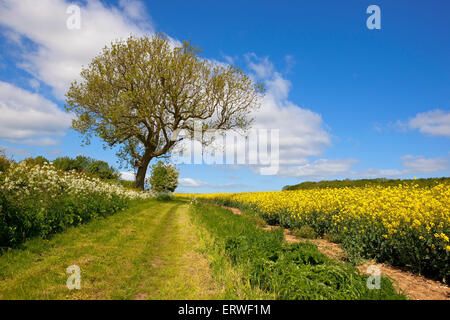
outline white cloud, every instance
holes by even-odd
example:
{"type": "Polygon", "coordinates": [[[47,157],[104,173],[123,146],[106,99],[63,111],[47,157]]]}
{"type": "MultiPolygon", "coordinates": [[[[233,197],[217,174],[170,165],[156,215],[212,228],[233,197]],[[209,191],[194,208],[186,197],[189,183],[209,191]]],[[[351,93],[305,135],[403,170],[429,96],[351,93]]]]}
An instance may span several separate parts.
{"type": "Polygon", "coordinates": [[[311,179],[315,180],[322,179],[326,179],[331,177],[344,176],[349,174],[353,165],[359,161],[355,159],[320,159],[310,163],[299,166],[284,166],[280,167],[279,174],[280,176],[289,177],[293,177],[311,179]]]}
{"type": "Polygon", "coordinates": [[[306,158],[308,157],[321,155],[324,149],[331,145],[331,138],[329,133],[324,129],[325,125],[320,114],[299,106],[295,104],[288,99],[291,83],[275,70],[268,58],[260,59],[253,54],[246,55],[249,64],[249,68],[253,71],[257,80],[263,80],[267,88],[267,92],[262,101],[261,108],[252,115],[255,117],[254,129],[280,129],[280,139],[279,143],[280,153],[280,165],[289,164],[298,164],[303,165],[307,162],[306,158]]]}
{"type": "Polygon", "coordinates": [[[52,102],[37,94],[25,90],[5,82],[0,81],[0,138],[11,142],[24,144],[41,145],[53,145],[59,143],[55,139],[48,136],[63,136],[66,129],[71,125],[71,116],[63,112],[52,102]]]}
{"type": "Polygon", "coordinates": [[[431,174],[450,170],[450,161],[449,157],[445,157],[427,158],[421,155],[417,156],[407,155],[400,158],[402,162],[402,169],[380,169],[370,168],[362,170],[353,170],[353,166],[360,161],[356,159],[320,159],[313,162],[300,166],[281,166],[278,175],[285,177],[293,177],[311,180],[320,180],[336,178],[379,178],[383,177],[390,178],[397,178],[408,175],[431,174]]]}
{"type": "Polygon", "coordinates": [[[383,132],[406,132],[412,130],[418,130],[420,133],[431,136],[437,136],[450,137],[450,111],[445,111],[437,109],[416,114],[413,118],[405,121],[398,120],[393,122],[389,122],[385,124],[376,123],[373,127],[375,131],[382,133],[383,132]]]}
{"type": "Polygon", "coordinates": [[[450,162],[448,157],[426,158],[423,156],[418,156],[406,155],[401,158],[402,162],[405,172],[413,174],[416,173],[418,174],[423,173],[431,173],[443,171],[450,170],[450,162]]]}
{"type": "Polygon", "coordinates": [[[16,139],[7,139],[9,142],[19,144],[37,146],[52,146],[59,145],[61,141],[50,137],[40,137],[42,138],[28,139],[22,139],[24,140],[16,139]]]}
{"type": "Polygon", "coordinates": [[[280,174],[284,176],[291,176],[301,178],[313,179],[314,180],[336,178],[377,178],[384,177],[397,178],[408,175],[425,174],[429,174],[446,171],[450,170],[450,161],[449,157],[445,157],[427,158],[421,155],[417,156],[407,155],[400,158],[402,162],[402,169],[379,169],[371,168],[356,171],[351,168],[359,161],[355,159],[341,159],[335,160],[321,159],[309,164],[303,166],[280,168],[280,174]]]}
{"type": "Polygon", "coordinates": [[[343,176],[346,178],[360,178],[358,179],[367,178],[382,178],[380,177],[386,178],[390,177],[391,178],[398,177],[404,175],[406,172],[402,170],[394,169],[378,169],[370,168],[365,170],[357,171],[352,171],[345,175],[343,176]]]}
{"type": "Polygon", "coordinates": [[[254,73],[256,77],[260,79],[264,79],[268,78],[272,76],[274,72],[274,67],[273,65],[268,58],[269,57],[259,58],[256,54],[252,53],[249,53],[245,55],[248,64],[248,68],[254,73]]]}
{"type": "Polygon", "coordinates": [[[183,187],[199,187],[206,186],[209,184],[203,181],[197,180],[190,178],[180,178],[179,181],[179,185],[183,187]]]}
{"type": "Polygon", "coordinates": [[[30,152],[26,150],[19,148],[11,147],[0,145],[0,151],[4,151],[5,152],[7,156],[18,157],[22,158],[31,157],[33,154],[30,152]]]}
{"type": "Polygon", "coordinates": [[[180,178],[178,181],[180,187],[191,188],[207,187],[209,188],[224,189],[243,188],[248,186],[244,184],[231,183],[219,184],[212,184],[204,181],[198,180],[191,178],[180,178]]]}
{"type": "Polygon", "coordinates": [[[66,11],[71,2],[60,0],[23,0],[19,1],[11,0],[0,1],[0,23],[8,28],[9,38],[17,42],[21,36],[31,40],[36,46],[23,51],[19,66],[53,88],[56,97],[63,98],[71,82],[79,77],[82,65],[87,65],[93,57],[100,53],[102,48],[113,40],[127,37],[131,34],[140,35],[146,32],[151,32],[151,28],[147,22],[143,5],[140,1],[120,1],[121,8],[111,6],[107,7],[98,0],[88,0],[85,5],[80,5],[81,11],[81,29],[69,30],[66,25],[66,21],[69,16],[66,11]]]}
{"type": "Polygon", "coordinates": [[[119,0],[119,7],[121,8],[128,18],[138,22],[141,27],[151,28],[150,20],[150,16],[147,14],[145,6],[143,2],[136,0],[119,0]]]}
{"type": "Polygon", "coordinates": [[[30,87],[36,91],[37,90],[40,88],[40,84],[39,81],[33,78],[34,79],[30,79],[29,82],[30,87]]]}
{"type": "MultiPolygon", "coordinates": [[[[255,119],[252,128],[262,133],[272,129],[279,130],[279,165],[304,165],[309,163],[308,157],[316,157],[321,155],[326,147],[331,146],[331,136],[325,129],[325,125],[320,114],[299,106],[288,100],[291,85],[290,81],[282,77],[280,73],[276,72],[272,64],[267,58],[261,59],[254,54],[246,54],[246,59],[253,78],[257,81],[263,80],[267,90],[259,108],[250,115],[255,119]]],[[[235,144],[229,143],[224,145],[224,141],[217,141],[207,148],[204,155],[207,163],[213,162],[209,155],[213,150],[223,148],[227,155],[235,154],[235,150],[248,151],[243,135],[235,144]]],[[[186,140],[184,144],[179,144],[176,151],[190,147],[190,141],[186,140]]],[[[227,168],[241,169],[241,165],[226,163],[227,168]]],[[[190,160],[189,156],[185,158],[180,157],[180,162],[190,160]]],[[[260,167],[252,167],[253,172],[259,172],[260,167]]],[[[269,143],[268,150],[274,145],[269,143]]],[[[263,155],[260,150],[259,156],[263,155]]],[[[271,156],[269,151],[267,156],[271,156]]]]}
{"type": "Polygon", "coordinates": [[[120,172],[121,179],[129,181],[134,181],[135,179],[135,173],[131,171],[128,171],[124,172],[120,172]]]}
{"type": "Polygon", "coordinates": [[[435,110],[426,112],[419,113],[413,118],[409,120],[408,125],[410,129],[418,129],[421,133],[435,136],[439,136],[450,137],[450,111],[435,110]]]}

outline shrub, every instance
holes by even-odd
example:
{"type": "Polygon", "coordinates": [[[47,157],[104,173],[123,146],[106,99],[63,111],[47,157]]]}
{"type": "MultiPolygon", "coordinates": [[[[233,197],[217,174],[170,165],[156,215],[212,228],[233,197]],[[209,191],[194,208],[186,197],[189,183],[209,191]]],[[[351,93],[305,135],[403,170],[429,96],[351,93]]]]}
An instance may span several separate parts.
{"type": "Polygon", "coordinates": [[[0,172],[5,172],[9,167],[11,163],[11,161],[9,160],[4,152],[0,150],[0,172]]]}
{"type": "Polygon", "coordinates": [[[54,233],[59,232],[70,226],[85,222],[95,217],[109,215],[128,206],[130,200],[154,197],[149,193],[136,192],[124,188],[117,184],[112,184],[73,171],[67,172],[59,171],[47,162],[42,166],[37,165],[31,166],[24,162],[17,164],[12,164],[7,172],[0,176],[0,247],[16,246],[27,239],[35,236],[46,237],[54,233]]]}
{"type": "Polygon", "coordinates": [[[159,192],[174,192],[178,185],[178,177],[179,173],[176,170],[174,166],[168,163],[166,163],[159,161],[152,165],[151,174],[148,181],[151,186],[152,190],[159,192]]]}
{"type": "Polygon", "coordinates": [[[122,186],[129,189],[133,189],[137,191],[139,190],[135,188],[135,182],[133,181],[125,180],[121,179],[119,182],[122,186]]]}
{"type": "Polygon", "coordinates": [[[67,157],[62,157],[56,158],[53,162],[54,167],[59,170],[65,171],[69,171],[74,170],[78,172],[82,172],[99,178],[105,180],[118,180],[120,176],[119,172],[114,168],[110,166],[107,162],[83,156],[78,156],[74,159],[67,157]]]}
{"type": "Polygon", "coordinates": [[[27,158],[22,161],[23,162],[24,162],[29,166],[39,165],[42,166],[47,163],[49,163],[49,160],[42,156],[38,156],[34,158],[27,158]]]}
{"type": "Polygon", "coordinates": [[[312,227],[305,225],[306,226],[301,226],[303,227],[293,229],[292,233],[296,236],[302,238],[310,239],[314,239],[317,238],[318,235],[317,234],[312,227]]]}

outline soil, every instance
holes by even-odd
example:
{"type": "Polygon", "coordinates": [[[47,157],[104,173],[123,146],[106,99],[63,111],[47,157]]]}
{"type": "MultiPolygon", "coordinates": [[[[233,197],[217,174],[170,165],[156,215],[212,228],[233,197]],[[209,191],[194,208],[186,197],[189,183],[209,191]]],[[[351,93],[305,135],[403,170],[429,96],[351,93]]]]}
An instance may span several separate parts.
{"type": "MultiPolygon", "coordinates": [[[[446,285],[438,281],[432,280],[419,275],[416,275],[398,268],[384,264],[371,261],[368,261],[361,265],[357,266],[361,273],[370,274],[367,267],[374,265],[380,268],[381,274],[392,279],[394,284],[398,291],[405,294],[412,300],[450,300],[450,288],[446,285]]],[[[345,261],[346,255],[345,250],[342,249],[339,244],[331,242],[325,239],[306,239],[298,238],[291,234],[290,230],[283,228],[286,242],[310,242],[316,245],[321,252],[330,258],[341,261],[345,261]]],[[[223,208],[231,210],[235,214],[242,214],[240,209],[222,206],[223,208]]],[[[275,228],[282,228],[278,226],[267,225],[262,229],[269,231],[275,228]]]]}

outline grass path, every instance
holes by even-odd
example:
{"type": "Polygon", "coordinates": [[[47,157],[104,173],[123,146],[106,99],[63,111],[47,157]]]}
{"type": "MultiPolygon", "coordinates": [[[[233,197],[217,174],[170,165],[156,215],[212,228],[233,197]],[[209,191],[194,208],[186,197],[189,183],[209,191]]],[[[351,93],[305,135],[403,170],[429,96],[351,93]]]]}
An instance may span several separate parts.
{"type": "Polygon", "coordinates": [[[57,235],[49,240],[34,239],[25,243],[24,248],[12,250],[0,256],[0,299],[194,299],[205,299],[220,298],[223,290],[212,278],[207,257],[203,254],[202,244],[197,227],[192,224],[188,215],[188,206],[185,202],[177,201],[162,202],[148,201],[137,206],[104,219],[99,219],[57,235]],[[69,275],[64,272],[69,265],[78,265],[81,270],[81,290],[68,290],[65,284],[69,275]]]}

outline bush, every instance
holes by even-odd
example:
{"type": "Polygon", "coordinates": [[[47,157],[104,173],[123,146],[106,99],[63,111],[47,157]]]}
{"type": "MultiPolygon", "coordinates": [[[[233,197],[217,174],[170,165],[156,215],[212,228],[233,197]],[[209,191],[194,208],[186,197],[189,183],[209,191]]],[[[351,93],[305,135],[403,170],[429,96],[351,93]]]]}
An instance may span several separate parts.
{"type": "Polygon", "coordinates": [[[303,227],[293,229],[292,233],[296,236],[302,238],[310,239],[314,239],[317,238],[318,235],[317,234],[312,227],[305,225],[306,226],[301,226],[303,227]]]}
{"type": "Polygon", "coordinates": [[[152,190],[159,192],[174,192],[178,185],[178,177],[179,173],[176,170],[174,166],[168,163],[166,163],[159,161],[152,165],[151,174],[148,181],[151,186],[152,190]]]}
{"type": "Polygon", "coordinates": [[[107,162],[83,156],[78,156],[74,159],[67,157],[61,157],[57,158],[53,161],[53,165],[56,169],[64,171],[70,171],[74,170],[78,172],[82,172],[92,176],[94,176],[104,180],[118,180],[120,176],[119,172],[114,168],[110,166],[107,162]]]}
{"type": "Polygon", "coordinates": [[[97,178],[93,178],[81,173],[57,171],[52,165],[46,163],[42,166],[37,165],[31,166],[24,161],[18,164],[12,164],[7,172],[0,176],[0,247],[13,247],[32,237],[39,236],[43,238],[72,226],[85,222],[93,218],[112,214],[128,206],[130,200],[152,197],[150,193],[135,192],[124,188],[117,184],[106,183],[97,178]]]}
{"type": "Polygon", "coordinates": [[[172,199],[172,193],[169,191],[153,191],[153,193],[155,197],[157,200],[166,201],[172,199]]]}
{"type": "Polygon", "coordinates": [[[138,191],[139,190],[135,188],[135,182],[133,181],[125,180],[121,179],[119,182],[122,186],[126,188],[131,189],[138,191]]]}
{"type": "Polygon", "coordinates": [[[31,166],[38,165],[42,166],[45,164],[49,163],[49,160],[42,156],[38,156],[34,158],[27,158],[23,160],[27,165],[31,166]]]}
{"type": "Polygon", "coordinates": [[[0,150],[0,172],[5,172],[9,167],[11,163],[11,161],[9,160],[4,152],[0,150]]]}

